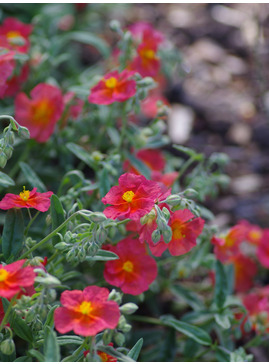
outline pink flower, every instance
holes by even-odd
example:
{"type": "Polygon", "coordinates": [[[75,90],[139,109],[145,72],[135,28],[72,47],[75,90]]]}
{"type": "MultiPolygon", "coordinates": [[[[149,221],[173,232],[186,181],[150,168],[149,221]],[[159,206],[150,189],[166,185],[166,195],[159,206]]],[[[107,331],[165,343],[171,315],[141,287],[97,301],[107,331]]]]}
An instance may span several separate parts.
{"type": "Polygon", "coordinates": [[[97,85],[92,88],[90,95],[88,99],[90,103],[102,105],[107,105],[116,102],[123,102],[134,96],[136,92],[136,83],[134,80],[130,80],[134,73],[126,70],[122,71],[124,72],[113,71],[105,75],[101,81],[97,85]]]}
{"type": "Polygon", "coordinates": [[[46,142],[54,131],[55,125],[60,118],[62,114],[64,106],[61,90],[54,86],[44,83],[40,83],[30,92],[31,98],[30,100],[23,92],[18,94],[15,100],[15,117],[21,125],[26,127],[29,129],[31,138],[36,139],[39,143],[46,142]]]}
{"type": "Polygon", "coordinates": [[[5,19],[3,23],[0,27],[0,45],[7,46],[7,44],[9,49],[14,50],[18,52],[26,53],[29,51],[30,45],[29,37],[33,29],[32,25],[23,23],[15,18],[10,17],[5,19]],[[18,44],[16,40],[20,40],[22,44],[18,44]]]}
{"type": "Polygon", "coordinates": [[[153,208],[155,203],[163,194],[163,193],[158,183],[148,180],[143,176],[137,175],[130,173],[125,173],[119,177],[119,185],[112,187],[105,197],[101,198],[104,204],[109,204],[113,205],[105,208],[104,213],[108,218],[117,219],[124,219],[128,218],[133,219],[138,219],[148,213],[153,208]]]}
{"type": "Polygon", "coordinates": [[[22,288],[31,287],[34,283],[35,275],[33,267],[28,266],[24,268],[22,267],[26,261],[25,259],[10,264],[4,265],[0,264],[0,296],[5,298],[10,299],[16,294],[20,292],[22,288]]]}
{"type": "Polygon", "coordinates": [[[4,95],[4,97],[10,97],[16,95],[21,88],[23,83],[27,80],[29,73],[29,68],[28,64],[25,64],[20,71],[21,72],[17,75],[13,75],[10,79],[7,80],[6,85],[7,86],[4,95]]]}
{"type": "Polygon", "coordinates": [[[257,254],[259,261],[265,268],[269,268],[269,229],[264,229],[264,231],[262,237],[258,246],[257,254]]]}
{"type": "Polygon", "coordinates": [[[89,336],[93,336],[105,329],[115,329],[118,323],[120,316],[120,312],[117,303],[113,301],[108,301],[108,297],[109,293],[108,289],[95,286],[88,286],[82,291],[78,290],[68,291],[67,290],[62,293],[60,301],[63,306],[56,309],[54,315],[55,326],[56,330],[63,334],[73,330],[76,335],[89,336]]]}
{"type": "Polygon", "coordinates": [[[157,265],[154,259],[146,253],[145,246],[140,243],[137,239],[132,239],[128,237],[128,238],[121,240],[116,246],[108,245],[104,246],[104,249],[114,252],[119,256],[119,259],[111,261],[105,262],[104,279],[110,284],[121,288],[122,292],[129,294],[136,295],[140,294],[148,289],[150,284],[154,281],[157,275],[157,265]]]}
{"type": "Polygon", "coordinates": [[[8,80],[12,74],[15,68],[15,62],[14,60],[15,52],[7,52],[9,53],[0,54],[0,98],[4,97],[5,93],[8,88],[8,80]]]}
{"type": "Polygon", "coordinates": [[[182,255],[187,253],[194,247],[196,246],[196,239],[202,232],[204,224],[204,220],[199,217],[197,218],[187,209],[176,211],[172,214],[168,223],[172,230],[172,239],[167,245],[163,240],[155,244],[151,241],[148,241],[150,249],[153,255],[157,256],[161,256],[164,251],[168,249],[171,255],[176,256],[182,255]]]}
{"type": "Polygon", "coordinates": [[[235,290],[238,292],[243,292],[247,291],[252,288],[253,284],[254,284],[253,279],[257,273],[257,267],[256,263],[252,259],[241,254],[234,256],[231,260],[231,261],[234,265],[235,271],[235,290]]]}
{"type": "Polygon", "coordinates": [[[135,39],[140,42],[148,37],[151,39],[155,39],[154,40],[157,45],[161,44],[164,40],[164,35],[160,32],[153,28],[151,24],[144,22],[137,22],[128,27],[128,29],[132,34],[135,39]]]}
{"type": "Polygon", "coordinates": [[[37,188],[35,188],[31,191],[25,190],[25,186],[24,189],[19,195],[8,193],[4,197],[0,202],[0,209],[7,210],[13,208],[34,208],[37,210],[44,212],[48,210],[50,206],[50,198],[53,192],[49,191],[50,192],[41,193],[37,192],[37,188]]]}

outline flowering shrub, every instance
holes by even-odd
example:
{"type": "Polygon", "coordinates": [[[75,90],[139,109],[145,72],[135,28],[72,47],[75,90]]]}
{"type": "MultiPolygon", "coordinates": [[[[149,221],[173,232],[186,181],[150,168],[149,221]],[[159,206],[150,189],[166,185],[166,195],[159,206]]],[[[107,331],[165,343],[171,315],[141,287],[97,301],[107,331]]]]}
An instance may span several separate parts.
{"type": "Polygon", "coordinates": [[[205,207],[206,200],[215,197],[220,189],[227,185],[228,179],[223,170],[228,160],[223,154],[214,154],[208,157],[184,146],[171,144],[166,132],[166,120],[169,104],[163,92],[168,68],[171,77],[176,77],[174,59],[180,60],[179,53],[159,30],[147,23],[123,24],[113,21],[104,29],[98,12],[90,12],[88,4],[36,4],[37,15],[24,3],[25,18],[11,17],[14,12],[9,6],[4,7],[0,35],[0,80],[1,124],[0,155],[1,221],[2,225],[0,279],[0,361],[198,361],[245,361],[253,359],[246,349],[255,344],[254,332],[262,342],[269,328],[269,289],[258,280],[258,275],[269,268],[268,231],[247,221],[239,221],[226,231],[222,231],[214,224],[214,214],[205,207]]]}

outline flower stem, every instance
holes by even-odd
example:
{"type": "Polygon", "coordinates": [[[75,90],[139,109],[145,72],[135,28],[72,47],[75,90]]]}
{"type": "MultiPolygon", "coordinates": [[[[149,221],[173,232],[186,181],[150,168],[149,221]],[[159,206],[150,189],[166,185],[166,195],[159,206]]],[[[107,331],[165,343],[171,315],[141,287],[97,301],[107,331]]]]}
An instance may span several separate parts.
{"type": "MultiPolygon", "coordinates": [[[[40,212],[41,211],[37,211],[37,212],[33,218],[31,218],[25,230],[25,236],[27,236],[29,230],[32,224],[35,220],[39,214],[40,212]]],[[[29,209],[28,210],[29,212],[29,209]]]]}

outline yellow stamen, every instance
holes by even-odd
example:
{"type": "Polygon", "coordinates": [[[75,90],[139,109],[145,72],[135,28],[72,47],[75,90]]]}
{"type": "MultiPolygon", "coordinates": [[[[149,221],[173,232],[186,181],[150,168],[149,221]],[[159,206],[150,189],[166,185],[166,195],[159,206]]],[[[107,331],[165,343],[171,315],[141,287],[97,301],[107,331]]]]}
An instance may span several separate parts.
{"type": "Polygon", "coordinates": [[[20,198],[24,201],[28,201],[30,195],[30,191],[29,190],[25,190],[25,186],[23,186],[23,191],[19,194],[20,198]]]}
{"type": "Polygon", "coordinates": [[[122,269],[129,273],[133,271],[133,264],[132,262],[128,260],[129,261],[126,261],[123,265],[122,269]]]}
{"type": "Polygon", "coordinates": [[[0,282],[1,282],[5,281],[9,274],[6,270],[2,268],[1,270],[0,268],[0,282]]]}
{"type": "Polygon", "coordinates": [[[117,83],[117,79],[114,77],[110,77],[109,79],[105,80],[105,83],[106,87],[112,89],[116,87],[117,83]]]}
{"type": "Polygon", "coordinates": [[[21,34],[19,32],[15,31],[9,31],[6,35],[6,37],[10,40],[12,40],[14,38],[21,37],[21,34]]]}
{"type": "Polygon", "coordinates": [[[135,195],[135,193],[133,191],[129,190],[130,191],[126,191],[122,196],[123,200],[125,200],[127,202],[131,202],[133,199],[135,195]]]}
{"type": "Polygon", "coordinates": [[[84,301],[80,304],[79,309],[79,310],[82,314],[86,315],[90,315],[89,314],[92,310],[92,306],[91,302],[85,301],[84,301]]]}
{"type": "Polygon", "coordinates": [[[253,230],[249,233],[249,237],[254,240],[259,240],[261,238],[262,234],[259,230],[253,230]]]}
{"type": "Polygon", "coordinates": [[[171,226],[173,234],[173,239],[182,239],[186,237],[186,236],[183,232],[183,226],[179,223],[177,222],[175,223],[171,226]]]}
{"type": "Polygon", "coordinates": [[[35,105],[33,107],[33,117],[35,121],[39,121],[45,123],[49,121],[52,113],[53,112],[47,100],[43,100],[39,102],[35,105]]]}
{"type": "Polygon", "coordinates": [[[149,60],[151,60],[155,58],[155,52],[151,49],[146,49],[148,50],[144,50],[143,53],[143,57],[149,60]]]}

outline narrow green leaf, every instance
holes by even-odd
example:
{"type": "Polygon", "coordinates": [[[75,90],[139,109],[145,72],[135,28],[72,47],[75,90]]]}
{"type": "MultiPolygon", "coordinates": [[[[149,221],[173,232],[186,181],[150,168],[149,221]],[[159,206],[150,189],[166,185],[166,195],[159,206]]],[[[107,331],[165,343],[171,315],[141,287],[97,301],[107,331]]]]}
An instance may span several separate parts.
{"type": "Polygon", "coordinates": [[[60,346],[65,345],[74,344],[79,346],[80,345],[83,343],[83,339],[78,336],[66,335],[62,335],[64,336],[57,337],[57,341],[60,346]]]}
{"type": "Polygon", "coordinates": [[[216,305],[220,310],[224,306],[228,291],[227,279],[226,275],[225,270],[222,263],[218,260],[217,260],[215,265],[216,273],[215,293],[214,300],[216,304],[216,305]]]}
{"type": "Polygon", "coordinates": [[[59,346],[55,332],[50,328],[46,326],[45,330],[44,345],[44,361],[49,362],[59,362],[60,360],[60,351],[59,346]]]}
{"type": "Polygon", "coordinates": [[[107,261],[119,259],[118,255],[113,252],[108,251],[99,249],[96,254],[97,255],[91,256],[86,257],[86,261],[107,261]]]}
{"type": "Polygon", "coordinates": [[[178,331],[182,333],[191,338],[197,342],[203,345],[210,346],[211,344],[211,338],[209,334],[205,331],[200,328],[197,327],[178,320],[169,315],[165,315],[167,316],[161,316],[160,318],[162,322],[166,325],[174,328],[178,331]]]}
{"type": "Polygon", "coordinates": [[[54,305],[50,310],[48,313],[46,321],[44,325],[46,328],[46,326],[51,327],[53,326],[54,322],[54,312],[57,307],[59,307],[59,305],[54,305]]]}
{"type": "Polygon", "coordinates": [[[14,180],[4,173],[2,172],[0,172],[0,186],[5,187],[14,186],[15,184],[14,180]]]}
{"type": "Polygon", "coordinates": [[[137,158],[133,155],[127,152],[125,154],[127,159],[129,160],[132,166],[136,169],[144,176],[148,179],[152,178],[151,177],[151,173],[150,169],[146,166],[146,164],[142,162],[143,161],[137,158]]]}
{"type": "Polygon", "coordinates": [[[76,31],[77,32],[73,32],[69,33],[68,38],[71,40],[80,42],[84,44],[90,45],[96,48],[105,58],[109,57],[110,53],[110,50],[107,44],[104,40],[92,33],[88,32],[76,31]]]}
{"type": "Polygon", "coordinates": [[[111,346],[107,346],[99,345],[101,346],[97,346],[97,350],[98,350],[114,357],[118,359],[119,361],[124,362],[134,362],[134,360],[128,356],[127,356],[116,350],[112,347],[111,346]]]}
{"type": "Polygon", "coordinates": [[[66,147],[67,147],[69,151],[73,153],[75,156],[81,160],[90,167],[92,168],[94,164],[94,162],[90,155],[89,155],[87,151],[78,145],[75,144],[70,142],[71,143],[67,143],[66,147]]]}
{"type": "Polygon", "coordinates": [[[135,361],[137,361],[138,358],[143,345],[143,338],[140,338],[137,342],[130,350],[127,356],[134,360],[135,361]]]}
{"type": "Polygon", "coordinates": [[[40,362],[44,362],[46,361],[44,355],[38,351],[34,349],[32,349],[28,351],[29,354],[35,358],[40,362]]]}
{"type": "MultiPolygon", "coordinates": [[[[53,194],[51,197],[51,201],[50,210],[52,222],[52,231],[54,230],[62,224],[65,220],[65,213],[60,200],[57,196],[58,195],[53,194]]],[[[60,240],[59,236],[55,235],[52,239],[53,245],[57,244],[60,240]]],[[[61,231],[61,234],[64,235],[67,229],[66,225],[61,231]]]]}
{"type": "Polygon", "coordinates": [[[22,356],[17,358],[13,361],[16,362],[32,362],[31,358],[30,358],[27,356],[22,356]]]}
{"type": "Polygon", "coordinates": [[[20,209],[10,209],[7,213],[5,219],[2,238],[2,251],[5,259],[7,260],[12,257],[16,258],[21,249],[23,244],[24,232],[24,222],[22,212],[20,209]]]}
{"type": "Polygon", "coordinates": [[[38,192],[45,192],[47,191],[46,187],[39,177],[37,175],[35,172],[27,163],[23,162],[19,162],[19,164],[24,176],[29,183],[33,188],[37,187],[38,192]]]}
{"type": "Polygon", "coordinates": [[[229,318],[229,315],[225,314],[216,314],[214,315],[216,323],[224,329],[228,329],[232,326],[231,325],[229,318]]]}

